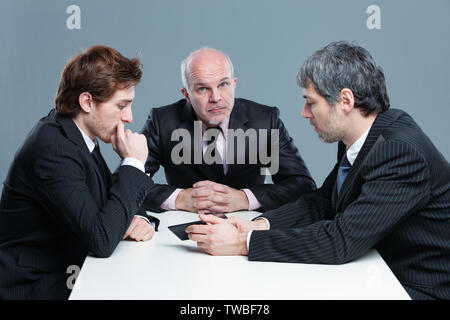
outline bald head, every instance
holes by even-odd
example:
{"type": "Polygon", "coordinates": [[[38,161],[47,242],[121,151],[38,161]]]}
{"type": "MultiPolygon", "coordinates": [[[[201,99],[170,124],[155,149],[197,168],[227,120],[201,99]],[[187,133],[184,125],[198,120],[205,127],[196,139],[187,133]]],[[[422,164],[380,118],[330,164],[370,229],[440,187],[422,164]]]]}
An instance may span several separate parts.
{"type": "Polygon", "coordinates": [[[192,83],[192,79],[196,77],[199,74],[206,74],[212,76],[217,72],[226,72],[229,76],[231,80],[234,76],[234,72],[232,63],[229,57],[224,53],[218,50],[208,47],[204,47],[189,54],[181,63],[181,75],[183,86],[187,91],[192,83]]]}

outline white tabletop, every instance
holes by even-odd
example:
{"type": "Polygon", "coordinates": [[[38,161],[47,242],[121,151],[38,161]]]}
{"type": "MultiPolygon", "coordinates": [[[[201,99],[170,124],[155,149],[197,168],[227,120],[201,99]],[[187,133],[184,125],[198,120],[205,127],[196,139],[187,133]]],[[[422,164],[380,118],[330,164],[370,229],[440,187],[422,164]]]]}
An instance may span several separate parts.
{"type": "MultiPolygon", "coordinates": [[[[197,214],[179,211],[171,211],[160,214],[153,214],[161,220],[158,232],[147,242],[121,241],[112,256],[105,259],[87,256],[70,297],[71,300],[84,299],[141,299],[188,300],[238,300],[345,299],[410,299],[408,295],[379,254],[373,249],[361,258],[343,265],[323,265],[248,261],[247,256],[211,256],[203,252],[190,240],[180,241],[166,226],[198,220],[197,214]]],[[[259,213],[253,212],[239,212],[226,215],[235,215],[248,219],[255,217],[259,213]]]]}

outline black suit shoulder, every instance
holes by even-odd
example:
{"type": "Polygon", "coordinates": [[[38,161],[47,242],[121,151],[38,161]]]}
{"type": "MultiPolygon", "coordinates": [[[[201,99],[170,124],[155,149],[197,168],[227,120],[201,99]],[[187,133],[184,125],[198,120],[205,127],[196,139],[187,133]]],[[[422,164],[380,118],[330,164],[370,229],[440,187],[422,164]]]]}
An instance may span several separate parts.
{"type": "Polygon", "coordinates": [[[275,115],[277,118],[279,114],[279,110],[277,107],[264,105],[254,101],[249,100],[242,98],[235,98],[235,107],[239,107],[239,111],[245,112],[249,115],[258,115],[257,119],[266,119],[271,117],[275,115]]]}
{"type": "Polygon", "coordinates": [[[404,111],[399,109],[390,109],[388,112],[392,115],[393,119],[392,123],[381,133],[382,138],[386,141],[390,142],[395,141],[400,144],[405,144],[420,155],[424,160],[430,169],[433,180],[442,180],[443,177],[448,181],[450,178],[450,168],[449,163],[412,117],[404,111]]]}

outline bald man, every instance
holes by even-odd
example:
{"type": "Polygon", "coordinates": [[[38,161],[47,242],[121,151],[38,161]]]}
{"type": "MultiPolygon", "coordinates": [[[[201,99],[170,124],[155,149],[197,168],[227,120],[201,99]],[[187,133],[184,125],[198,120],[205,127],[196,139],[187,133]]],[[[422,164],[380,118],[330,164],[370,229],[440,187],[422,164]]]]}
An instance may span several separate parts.
{"type": "Polygon", "coordinates": [[[166,210],[182,210],[201,213],[216,212],[224,213],[243,210],[255,210],[264,211],[276,208],[286,203],[294,201],[303,194],[315,190],[315,184],[292,139],[281,121],[278,108],[266,106],[252,101],[235,97],[236,80],[231,59],[223,52],[210,48],[202,48],[191,53],[181,64],[181,76],[183,85],[181,92],[184,98],[172,104],[152,109],[142,132],[147,138],[149,153],[145,168],[146,172],[153,176],[160,166],[164,167],[167,184],[154,186],[144,202],[144,206],[148,211],[159,212],[166,210]],[[272,177],[273,183],[265,185],[265,175],[267,170],[272,177]]]}

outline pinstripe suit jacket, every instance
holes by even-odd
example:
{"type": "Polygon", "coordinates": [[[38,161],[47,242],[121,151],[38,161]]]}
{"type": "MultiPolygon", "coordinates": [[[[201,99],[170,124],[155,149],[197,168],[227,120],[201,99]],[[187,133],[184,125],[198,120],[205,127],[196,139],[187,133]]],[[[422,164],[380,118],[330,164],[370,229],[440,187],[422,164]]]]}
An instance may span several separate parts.
{"type": "Polygon", "coordinates": [[[337,163],[321,188],[314,192],[304,195],[295,202],[267,212],[262,216],[269,220],[272,229],[267,231],[253,231],[249,246],[249,260],[309,263],[340,264],[352,261],[365,253],[374,246],[413,299],[435,298],[450,299],[450,165],[409,115],[401,110],[392,109],[378,115],[338,195],[335,182],[340,161],[346,149],[343,143],[339,142],[337,163]]]}
{"type": "Polygon", "coordinates": [[[116,181],[112,181],[110,172],[105,164],[107,182],[103,180],[102,176],[79,130],[71,118],[55,113],[53,109],[48,116],[40,120],[30,133],[24,144],[16,154],[5,182],[0,205],[0,299],[66,299],[70,292],[66,282],[72,271],[66,273],[69,265],[81,266],[88,252],[95,256],[106,257],[111,254],[121,239],[152,185],[152,181],[142,172],[131,166],[120,166],[116,181]]]}

